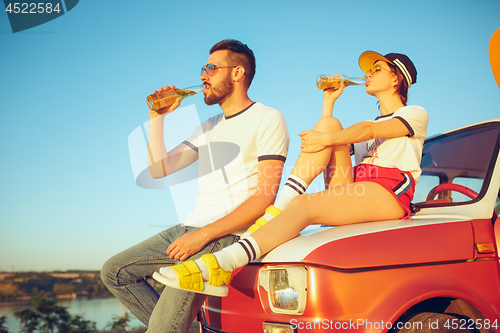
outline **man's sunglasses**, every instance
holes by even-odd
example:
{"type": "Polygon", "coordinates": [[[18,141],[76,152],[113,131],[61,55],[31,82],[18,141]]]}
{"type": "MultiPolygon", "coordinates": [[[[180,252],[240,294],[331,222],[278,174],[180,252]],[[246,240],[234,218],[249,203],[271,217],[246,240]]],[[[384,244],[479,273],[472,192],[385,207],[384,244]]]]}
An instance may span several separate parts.
{"type": "Polygon", "coordinates": [[[210,63],[205,65],[204,65],[201,70],[201,74],[202,76],[204,72],[207,73],[208,76],[214,76],[217,72],[219,68],[227,68],[232,67],[236,67],[238,66],[224,65],[217,65],[210,63]]]}

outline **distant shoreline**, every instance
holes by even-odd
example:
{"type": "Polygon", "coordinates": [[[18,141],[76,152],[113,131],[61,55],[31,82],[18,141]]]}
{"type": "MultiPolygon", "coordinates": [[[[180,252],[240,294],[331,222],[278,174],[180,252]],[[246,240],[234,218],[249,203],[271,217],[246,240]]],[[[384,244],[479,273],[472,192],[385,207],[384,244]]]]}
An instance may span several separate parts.
{"type": "Polygon", "coordinates": [[[35,295],[42,295],[47,298],[55,300],[65,300],[91,298],[104,298],[113,296],[104,285],[101,280],[99,271],[71,270],[72,271],[34,272],[0,272],[0,303],[13,302],[30,302],[35,295]]]}
{"type": "MultiPolygon", "coordinates": [[[[32,299],[27,300],[22,300],[6,301],[0,302],[0,308],[3,307],[10,307],[14,305],[26,306],[30,306],[31,304],[32,299]]],[[[87,297],[65,298],[56,298],[52,299],[56,301],[63,301],[65,302],[75,300],[93,300],[106,299],[115,298],[115,296],[111,295],[112,296],[94,297],[87,297]]],[[[53,298],[48,298],[51,299],[53,298]]]]}

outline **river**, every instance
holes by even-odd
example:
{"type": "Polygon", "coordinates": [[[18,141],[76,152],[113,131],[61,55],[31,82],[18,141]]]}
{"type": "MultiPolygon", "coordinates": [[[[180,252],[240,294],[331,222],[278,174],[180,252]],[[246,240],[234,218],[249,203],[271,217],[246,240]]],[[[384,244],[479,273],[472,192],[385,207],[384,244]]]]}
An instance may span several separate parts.
{"type": "MultiPolygon", "coordinates": [[[[128,328],[143,326],[145,326],[133,315],[115,298],[105,298],[103,299],[84,299],[58,300],[56,304],[66,307],[69,313],[73,316],[80,315],[86,320],[94,321],[98,330],[104,329],[112,320],[116,316],[123,316],[127,311],[129,314],[131,319],[128,328]]],[[[0,317],[7,316],[6,326],[10,333],[16,333],[20,332],[20,322],[12,315],[16,311],[30,306],[30,302],[26,303],[0,303],[0,317]]]]}

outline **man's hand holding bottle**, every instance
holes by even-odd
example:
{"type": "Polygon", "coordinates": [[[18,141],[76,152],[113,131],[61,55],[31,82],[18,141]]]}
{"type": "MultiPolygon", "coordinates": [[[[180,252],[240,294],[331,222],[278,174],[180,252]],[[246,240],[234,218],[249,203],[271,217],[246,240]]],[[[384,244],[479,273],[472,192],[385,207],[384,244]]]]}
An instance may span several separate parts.
{"type": "MultiPolygon", "coordinates": [[[[170,86],[166,86],[158,89],[157,91],[155,90],[151,96],[160,96],[166,103],[155,103],[156,101],[152,102],[157,110],[153,110],[150,105],[150,118],[154,118],[159,116],[163,116],[174,111],[174,110],[180,106],[183,97],[178,97],[175,91],[175,86],[174,85],[170,86]]],[[[148,99],[148,104],[150,104],[149,97],[148,99]]]]}

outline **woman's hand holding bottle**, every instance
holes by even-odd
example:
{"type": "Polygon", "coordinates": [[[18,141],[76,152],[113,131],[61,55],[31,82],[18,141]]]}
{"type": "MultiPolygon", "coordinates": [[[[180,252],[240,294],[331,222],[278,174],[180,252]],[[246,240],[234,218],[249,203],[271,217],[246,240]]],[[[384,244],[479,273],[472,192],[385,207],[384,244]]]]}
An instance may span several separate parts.
{"type": "Polygon", "coordinates": [[[338,88],[328,88],[323,90],[324,100],[323,99],[322,115],[323,117],[328,116],[332,117],[333,113],[333,108],[335,101],[339,98],[343,91],[345,85],[343,80],[340,80],[340,82],[338,88]]]}
{"type": "Polygon", "coordinates": [[[344,88],[345,85],[343,80],[341,80],[338,88],[328,88],[323,90],[323,93],[325,101],[330,101],[328,102],[334,103],[340,96],[343,92],[344,88]]]}

